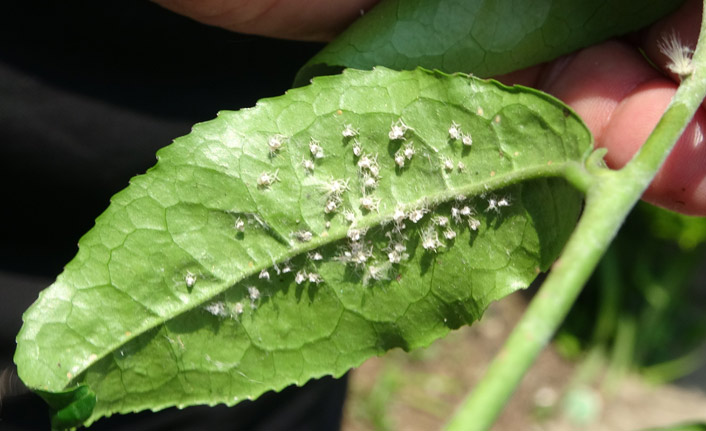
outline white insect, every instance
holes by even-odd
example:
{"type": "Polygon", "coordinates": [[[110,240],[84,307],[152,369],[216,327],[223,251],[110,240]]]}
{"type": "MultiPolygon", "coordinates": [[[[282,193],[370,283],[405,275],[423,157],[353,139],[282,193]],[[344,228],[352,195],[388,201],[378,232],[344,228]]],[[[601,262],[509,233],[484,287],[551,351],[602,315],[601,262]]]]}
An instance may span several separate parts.
{"type": "Polygon", "coordinates": [[[339,201],[336,199],[329,199],[326,203],[324,207],[324,212],[328,214],[335,212],[338,207],[339,201]]]}
{"type": "Polygon", "coordinates": [[[485,211],[490,211],[492,210],[496,212],[500,212],[499,211],[498,201],[494,198],[490,197],[492,198],[488,199],[488,206],[485,211]]]}
{"type": "Polygon", "coordinates": [[[452,122],[451,126],[449,127],[448,132],[450,138],[456,140],[460,138],[461,134],[461,130],[460,125],[455,122],[452,122]]]}
{"type": "Polygon", "coordinates": [[[243,307],[242,303],[238,302],[233,306],[233,313],[237,316],[241,315],[244,311],[244,307],[243,307]]]}
{"type": "Polygon", "coordinates": [[[455,231],[451,229],[446,229],[443,234],[446,239],[448,240],[452,240],[456,237],[456,233],[455,231]]]}
{"type": "Polygon", "coordinates": [[[460,209],[460,214],[465,217],[467,217],[473,214],[473,210],[468,206],[464,206],[464,207],[460,209]]]}
{"type": "Polygon", "coordinates": [[[461,135],[461,139],[464,146],[472,146],[473,141],[471,136],[469,133],[465,133],[461,135]]]}
{"type": "Polygon", "coordinates": [[[372,247],[366,249],[364,245],[360,242],[355,241],[350,244],[350,250],[345,251],[342,260],[359,265],[365,264],[372,255],[372,247]]]}
{"type": "Polygon", "coordinates": [[[351,124],[345,124],[342,132],[342,136],[346,138],[350,138],[358,135],[359,133],[357,129],[353,128],[351,124]]]}
{"type": "Polygon", "coordinates": [[[251,301],[255,301],[259,299],[261,295],[260,290],[253,286],[251,286],[247,288],[249,297],[251,301]]]}
{"type": "Polygon", "coordinates": [[[398,224],[399,224],[406,218],[406,214],[405,213],[402,209],[398,207],[395,210],[392,217],[394,221],[398,224]]]}
{"type": "Polygon", "coordinates": [[[398,167],[403,168],[405,164],[405,159],[406,161],[404,154],[402,150],[399,150],[395,153],[394,160],[398,167]]]}
{"type": "Polygon", "coordinates": [[[406,143],[403,149],[403,153],[405,157],[409,160],[411,160],[415,153],[415,150],[412,142],[411,141],[407,143],[406,143]]]}
{"type": "Polygon", "coordinates": [[[445,216],[437,216],[433,219],[433,223],[439,226],[444,227],[448,225],[449,221],[447,217],[445,216]]]}
{"type": "Polygon", "coordinates": [[[362,147],[359,141],[357,140],[355,140],[352,149],[353,153],[355,157],[360,157],[362,153],[362,147]]]}
{"type": "Polygon", "coordinates": [[[318,141],[312,138],[309,143],[309,147],[311,155],[316,159],[320,159],[324,157],[324,154],[323,149],[318,141]]]}
{"type": "Polygon", "coordinates": [[[378,281],[383,279],[386,275],[387,271],[385,267],[383,266],[371,266],[367,269],[371,279],[378,281]]]}
{"type": "Polygon", "coordinates": [[[349,229],[347,233],[347,237],[352,241],[354,242],[358,242],[365,233],[365,232],[358,229],[349,229]]]}
{"type": "Polygon", "coordinates": [[[422,243],[422,247],[426,250],[435,252],[439,247],[443,245],[439,240],[437,232],[433,228],[429,228],[421,233],[422,243]]]}
{"type": "Polygon", "coordinates": [[[465,171],[466,167],[464,163],[460,161],[459,161],[457,165],[457,168],[459,172],[461,172],[465,171]]]}
{"type": "Polygon", "coordinates": [[[323,280],[321,276],[319,274],[315,273],[311,272],[313,273],[308,273],[308,278],[309,282],[317,284],[318,284],[324,281],[323,280]]]}
{"type": "Polygon", "coordinates": [[[290,265],[289,261],[285,261],[287,262],[284,262],[284,266],[281,270],[282,273],[288,273],[292,271],[292,269],[290,265]]]}
{"type": "Polygon", "coordinates": [[[344,210],[342,213],[345,219],[348,223],[353,223],[355,220],[355,215],[352,211],[348,210],[344,210]]]}
{"type": "Polygon", "coordinates": [[[363,196],[360,200],[360,207],[368,211],[377,211],[379,207],[380,201],[380,199],[373,198],[369,196],[363,196]]]}
{"type": "Polygon", "coordinates": [[[357,163],[357,166],[362,170],[370,170],[371,167],[376,165],[377,163],[376,156],[371,156],[367,154],[364,154],[357,163]]]}
{"type": "Polygon", "coordinates": [[[446,157],[445,156],[442,160],[442,166],[444,170],[448,172],[453,170],[454,168],[454,164],[452,160],[446,157]]]}
{"type": "Polygon", "coordinates": [[[325,185],[324,189],[326,193],[329,197],[338,198],[346,191],[349,189],[348,180],[339,179],[335,179],[331,178],[327,184],[325,185]]]}
{"type": "Polygon", "coordinates": [[[278,174],[278,169],[273,172],[262,172],[258,178],[257,183],[258,187],[263,188],[269,188],[274,182],[279,181],[278,174]]]}
{"type": "Polygon", "coordinates": [[[301,270],[297,272],[295,276],[295,282],[299,285],[303,283],[303,282],[307,280],[308,276],[306,272],[302,270],[301,270]]]}
{"type": "Polygon", "coordinates": [[[460,209],[457,207],[452,207],[451,210],[451,216],[455,223],[460,224],[462,220],[460,212],[460,209]]]}
{"type": "Polygon", "coordinates": [[[308,173],[312,173],[314,171],[315,167],[315,163],[312,161],[308,159],[304,159],[302,162],[302,165],[304,168],[308,173]]]}
{"type": "Polygon", "coordinates": [[[263,269],[260,273],[259,275],[259,279],[271,280],[270,279],[270,275],[267,269],[263,269]]]}
{"type": "Polygon", "coordinates": [[[194,286],[197,280],[197,276],[189,271],[187,271],[185,278],[185,282],[187,287],[190,288],[194,286]]]}
{"type": "Polygon", "coordinates": [[[278,135],[271,136],[268,141],[268,144],[270,155],[273,156],[280,150],[286,138],[284,135],[276,134],[278,135]]]}
{"type": "Polygon", "coordinates": [[[298,231],[293,234],[295,238],[301,242],[308,242],[312,239],[313,235],[310,231],[298,231]]]}
{"type": "Polygon", "coordinates": [[[364,174],[363,177],[363,185],[365,189],[373,189],[377,188],[378,184],[378,180],[374,176],[366,174],[364,174]]]}
{"type": "Polygon", "coordinates": [[[364,154],[359,160],[357,164],[362,174],[366,172],[365,171],[374,177],[378,178],[379,174],[379,166],[377,162],[377,155],[373,156],[366,154],[364,154]]]}
{"type": "Polygon", "coordinates": [[[324,258],[323,257],[319,252],[312,252],[314,253],[309,253],[309,258],[314,261],[320,261],[324,258]]]}
{"type": "Polygon", "coordinates": [[[503,197],[497,201],[497,205],[499,208],[504,207],[509,207],[511,204],[509,198],[505,197],[503,197]]]}
{"type": "Polygon", "coordinates": [[[469,224],[470,229],[476,231],[480,227],[481,223],[480,221],[474,218],[469,218],[468,222],[469,224]]]}
{"type": "Polygon", "coordinates": [[[389,140],[401,140],[405,139],[405,134],[409,127],[401,120],[403,119],[399,119],[391,125],[391,129],[388,134],[389,140]]]}
{"type": "Polygon", "coordinates": [[[241,232],[244,232],[245,228],[245,223],[239,216],[237,219],[236,217],[234,228],[241,232]]]}
{"type": "Polygon", "coordinates": [[[222,302],[215,302],[206,306],[205,309],[210,313],[215,316],[223,317],[226,315],[225,304],[222,302]]]}
{"type": "Polygon", "coordinates": [[[399,263],[403,260],[405,260],[410,256],[406,252],[406,247],[402,241],[393,241],[388,248],[389,252],[388,253],[388,260],[392,263],[399,263]]]}
{"type": "Polygon", "coordinates": [[[695,68],[692,62],[692,58],[693,50],[689,47],[682,44],[677,33],[673,31],[669,35],[665,35],[658,43],[659,50],[670,60],[666,67],[682,80],[694,73],[695,68]]]}
{"type": "Polygon", "coordinates": [[[419,208],[411,211],[408,216],[409,220],[416,224],[417,223],[422,219],[427,211],[423,208],[419,208]]]}

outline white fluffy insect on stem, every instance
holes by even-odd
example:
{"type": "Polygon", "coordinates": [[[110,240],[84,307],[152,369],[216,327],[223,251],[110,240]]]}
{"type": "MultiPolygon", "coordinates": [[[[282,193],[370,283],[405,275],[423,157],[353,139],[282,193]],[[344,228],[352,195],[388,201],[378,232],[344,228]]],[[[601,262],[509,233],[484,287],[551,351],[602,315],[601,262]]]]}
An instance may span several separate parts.
{"type": "Polygon", "coordinates": [[[693,50],[682,43],[678,34],[674,30],[666,35],[658,42],[658,46],[661,52],[669,59],[669,63],[665,66],[682,80],[694,73],[695,69],[692,62],[692,58],[693,50]]]}

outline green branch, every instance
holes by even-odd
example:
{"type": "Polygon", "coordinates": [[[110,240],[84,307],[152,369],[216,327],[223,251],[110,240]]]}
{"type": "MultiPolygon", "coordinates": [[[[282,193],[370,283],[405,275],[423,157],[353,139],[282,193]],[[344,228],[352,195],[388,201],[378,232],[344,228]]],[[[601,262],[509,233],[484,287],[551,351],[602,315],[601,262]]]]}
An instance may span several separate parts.
{"type": "Polygon", "coordinates": [[[564,251],[522,318],[489,368],[486,375],[462,405],[456,415],[446,427],[451,431],[484,431],[489,429],[537,356],[553,336],[630,211],[648,186],[685,129],[706,94],[706,19],[703,20],[698,45],[692,60],[695,72],[684,79],[663,116],[639,152],[623,169],[616,171],[592,168],[590,158],[586,169],[593,174],[592,184],[588,185],[585,210],[564,251]]]}

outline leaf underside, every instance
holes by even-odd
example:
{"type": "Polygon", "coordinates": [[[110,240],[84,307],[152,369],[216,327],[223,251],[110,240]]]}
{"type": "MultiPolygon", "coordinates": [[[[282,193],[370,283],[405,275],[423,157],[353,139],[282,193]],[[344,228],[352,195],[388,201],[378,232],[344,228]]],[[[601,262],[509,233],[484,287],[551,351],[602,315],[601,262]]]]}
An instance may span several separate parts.
{"type": "Polygon", "coordinates": [[[526,2],[510,0],[385,0],[365,14],[315,56],[300,70],[295,81],[297,85],[307,84],[311,77],[325,74],[338,73],[343,67],[365,69],[381,66],[399,70],[423,67],[451,72],[470,72],[481,77],[491,77],[538,64],[612,37],[640,29],[677,8],[682,1],[668,0],[613,0],[607,1],[535,0],[526,2]]]}
{"type": "Polygon", "coordinates": [[[197,404],[231,404],[324,375],[338,376],[369,358],[396,347],[407,350],[426,345],[453,329],[477,320],[490,302],[526,286],[555,259],[578,218],[582,197],[560,177],[563,167],[580,162],[591,146],[591,136],[579,118],[557,100],[529,89],[508,87],[470,77],[418,70],[405,72],[377,69],[315,79],[313,84],[237,112],[221,112],[216,120],[196,125],[191,133],[158,152],[159,163],[119,193],[81,241],[79,252],[54,283],[25,314],[15,359],[21,378],[30,388],[55,393],[82,385],[96,394],[97,403],[90,417],[78,418],[87,424],[110,414],[197,404]]]}

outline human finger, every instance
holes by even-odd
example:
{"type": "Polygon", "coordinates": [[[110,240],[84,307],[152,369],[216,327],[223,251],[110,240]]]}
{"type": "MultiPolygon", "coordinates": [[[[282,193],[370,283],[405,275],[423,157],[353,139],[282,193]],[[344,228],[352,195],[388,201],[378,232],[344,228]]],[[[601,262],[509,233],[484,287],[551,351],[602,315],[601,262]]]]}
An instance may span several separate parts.
{"type": "Polygon", "coordinates": [[[152,0],[161,6],[205,24],[220,27],[237,32],[289,39],[317,41],[326,41],[331,39],[379,0],[300,0],[296,1],[264,0],[152,0]]]}

